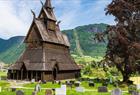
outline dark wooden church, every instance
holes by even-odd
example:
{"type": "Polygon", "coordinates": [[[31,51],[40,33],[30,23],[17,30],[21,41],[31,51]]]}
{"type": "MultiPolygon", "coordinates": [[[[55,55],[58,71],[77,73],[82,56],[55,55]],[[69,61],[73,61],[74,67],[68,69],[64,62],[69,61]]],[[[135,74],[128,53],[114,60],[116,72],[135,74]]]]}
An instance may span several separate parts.
{"type": "Polygon", "coordinates": [[[73,59],[72,57],[71,59],[70,51],[69,46],[70,48],[70,44],[66,35],[61,32],[59,26],[59,22],[57,22],[56,18],[53,11],[53,7],[51,6],[51,2],[50,0],[46,0],[45,4],[44,4],[38,17],[37,19],[33,11],[32,12],[34,16],[34,18],[30,28],[24,42],[26,43],[26,49],[19,59],[17,60],[15,64],[13,64],[9,67],[8,74],[8,79],[23,80],[29,80],[33,79],[40,80],[48,80],[46,81],[59,80],[67,79],[78,78],[80,75],[80,69],[73,59]]]}

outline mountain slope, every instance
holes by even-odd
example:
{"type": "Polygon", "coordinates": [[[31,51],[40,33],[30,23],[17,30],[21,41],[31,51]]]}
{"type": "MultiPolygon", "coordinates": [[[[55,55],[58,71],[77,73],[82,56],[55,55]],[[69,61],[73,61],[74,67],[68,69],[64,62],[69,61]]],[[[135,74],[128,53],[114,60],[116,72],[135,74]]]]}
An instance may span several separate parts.
{"type": "Polygon", "coordinates": [[[24,50],[25,49],[25,45],[22,43],[24,38],[24,36],[15,36],[17,37],[13,37],[7,40],[0,39],[0,61],[3,61],[5,63],[14,63],[24,50]]]}
{"type": "MultiPolygon", "coordinates": [[[[104,43],[95,43],[92,38],[93,36],[94,38],[95,33],[100,32],[104,32],[106,29],[107,24],[89,24],[91,25],[80,26],[75,28],[75,29],[61,31],[67,35],[71,45],[71,53],[74,54],[81,56],[87,55],[90,56],[104,56],[106,49],[106,44],[104,43]]],[[[6,63],[14,63],[19,57],[25,49],[25,44],[22,43],[24,38],[23,36],[15,36],[17,37],[13,37],[7,40],[0,39],[0,61],[2,61],[6,63]]]]}
{"type": "Polygon", "coordinates": [[[100,24],[93,24],[82,26],[77,27],[74,29],[69,30],[65,30],[63,31],[68,37],[70,41],[71,45],[71,53],[78,54],[76,55],[81,55],[81,51],[83,55],[96,56],[104,56],[106,49],[106,43],[95,43],[93,39],[92,39],[97,32],[104,32],[106,30],[107,24],[102,24],[102,23],[100,24]],[[77,44],[77,39],[78,41],[79,44],[77,44]],[[77,37],[75,36],[78,36],[78,40],[77,37]],[[81,46],[80,47],[80,48],[77,47],[81,46]],[[75,34],[76,31],[76,35],[75,34]]]}

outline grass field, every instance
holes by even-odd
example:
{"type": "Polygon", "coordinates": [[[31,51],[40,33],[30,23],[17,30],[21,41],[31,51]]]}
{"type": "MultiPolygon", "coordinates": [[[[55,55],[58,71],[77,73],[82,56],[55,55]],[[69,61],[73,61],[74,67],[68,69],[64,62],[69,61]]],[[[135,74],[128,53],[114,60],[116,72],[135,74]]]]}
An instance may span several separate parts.
{"type": "MultiPolygon", "coordinates": [[[[69,87],[67,87],[67,95],[111,95],[110,91],[114,89],[116,88],[112,85],[108,85],[108,88],[109,92],[107,93],[98,93],[97,91],[98,87],[102,85],[101,83],[97,83],[96,82],[95,87],[90,87],[88,86],[88,82],[85,82],[85,81],[81,83],[81,86],[85,88],[85,92],[84,93],[76,92],[75,87],[72,88],[72,89],[69,87]]],[[[11,83],[9,83],[6,81],[0,81],[0,85],[2,88],[2,92],[0,92],[0,95],[15,95],[15,92],[12,92],[6,88],[9,88],[11,85],[11,83]]],[[[25,95],[32,95],[32,93],[34,90],[34,88],[37,83],[28,83],[30,84],[25,84],[21,86],[26,88],[22,88],[19,90],[23,90],[25,93],[25,95]]],[[[60,88],[60,85],[56,84],[52,84],[51,82],[47,82],[47,84],[41,84],[41,88],[43,88],[40,93],[39,91],[37,95],[44,95],[45,93],[45,89],[52,88],[60,88]]],[[[130,79],[134,81],[135,85],[136,83],[139,84],[140,84],[140,77],[131,77],[130,79]]],[[[128,87],[122,87],[124,88],[120,88],[124,91],[123,94],[124,95],[131,95],[126,91],[128,91],[128,87]]],[[[7,75],[6,72],[0,72],[0,76],[5,76],[7,75]]]]}
{"type": "Polygon", "coordinates": [[[5,72],[0,71],[0,76],[7,76],[7,73],[5,72]]]}
{"type": "MultiPolygon", "coordinates": [[[[88,86],[88,82],[82,82],[81,87],[82,85],[85,89],[85,92],[84,93],[76,92],[75,87],[72,88],[72,89],[69,87],[67,87],[67,95],[111,95],[111,94],[110,92],[106,93],[98,93],[97,90],[100,85],[101,87],[101,83],[97,83],[96,82],[95,87],[90,87],[88,86]]],[[[15,95],[15,92],[8,91],[7,88],[8,87],[11,85],[5,81],[0,81],[0,87],[1,85],[3,89],[1,93],[0,91],[0,95],[15,95]]],[[[23,90],[25,93],[25,95],[32,95],[32,93],[34,90],[34,88],[37,83],[31,83],[27,84],[21,85],[26,88],[22,88],[19,90],[23,90]]],[[[40,93],[39,91],[37,95],[45,95],[45,89],[50,88],[58,88],[61,86],[57,84],[53,84],[50,82],[45,83],[47,84],[41,84],[41,87],[42,89],[40,93]]],[[[114,86],[110,85],[108,85],[108,90],[110,91],[115,88],[114,86]]],[[[129,92],[124,92],[123,95],[131,95],[127,93],[129,92]]],[[[122,89],[125,91],[127,91],[127,88],[122,89]]]]}

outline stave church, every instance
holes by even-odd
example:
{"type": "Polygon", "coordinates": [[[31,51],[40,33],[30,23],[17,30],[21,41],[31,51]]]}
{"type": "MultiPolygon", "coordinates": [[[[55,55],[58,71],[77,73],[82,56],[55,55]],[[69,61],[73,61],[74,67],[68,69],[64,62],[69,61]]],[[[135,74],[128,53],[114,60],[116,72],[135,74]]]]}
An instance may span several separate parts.
{"type": "Polygon", "coordinates": [[[42,80],[51,81],[56,80],[71,79],[80,77],[80,69],[73,59],[70,54],[70,44],[66,35],[61,32],[59,26],[59,21],[57,21],[55,16],[54,13],[54,9],[51,4],[51,0],[46,0],[45,4],[42,3],[42,8],[38,17],[37,18],[35,14],[32,10],[33,16],[33,20],[29,30],[25,38],[24,42],[26,45],[26,49],[16,62],[9,67],[8,72],[8,79],[21,80],[31,80],[33,79],[38,80],[42,80]]]}

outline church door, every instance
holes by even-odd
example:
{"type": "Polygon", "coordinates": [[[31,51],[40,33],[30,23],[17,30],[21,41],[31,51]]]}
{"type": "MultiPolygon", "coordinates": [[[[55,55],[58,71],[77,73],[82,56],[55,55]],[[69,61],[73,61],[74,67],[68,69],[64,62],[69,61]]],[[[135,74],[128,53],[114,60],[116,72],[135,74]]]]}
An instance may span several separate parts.
{"type": "Polygon", "coordinates": [[[56,66],[53,70],[53,79],[56,80],[57,74],[57,70],[56,66]]]}

